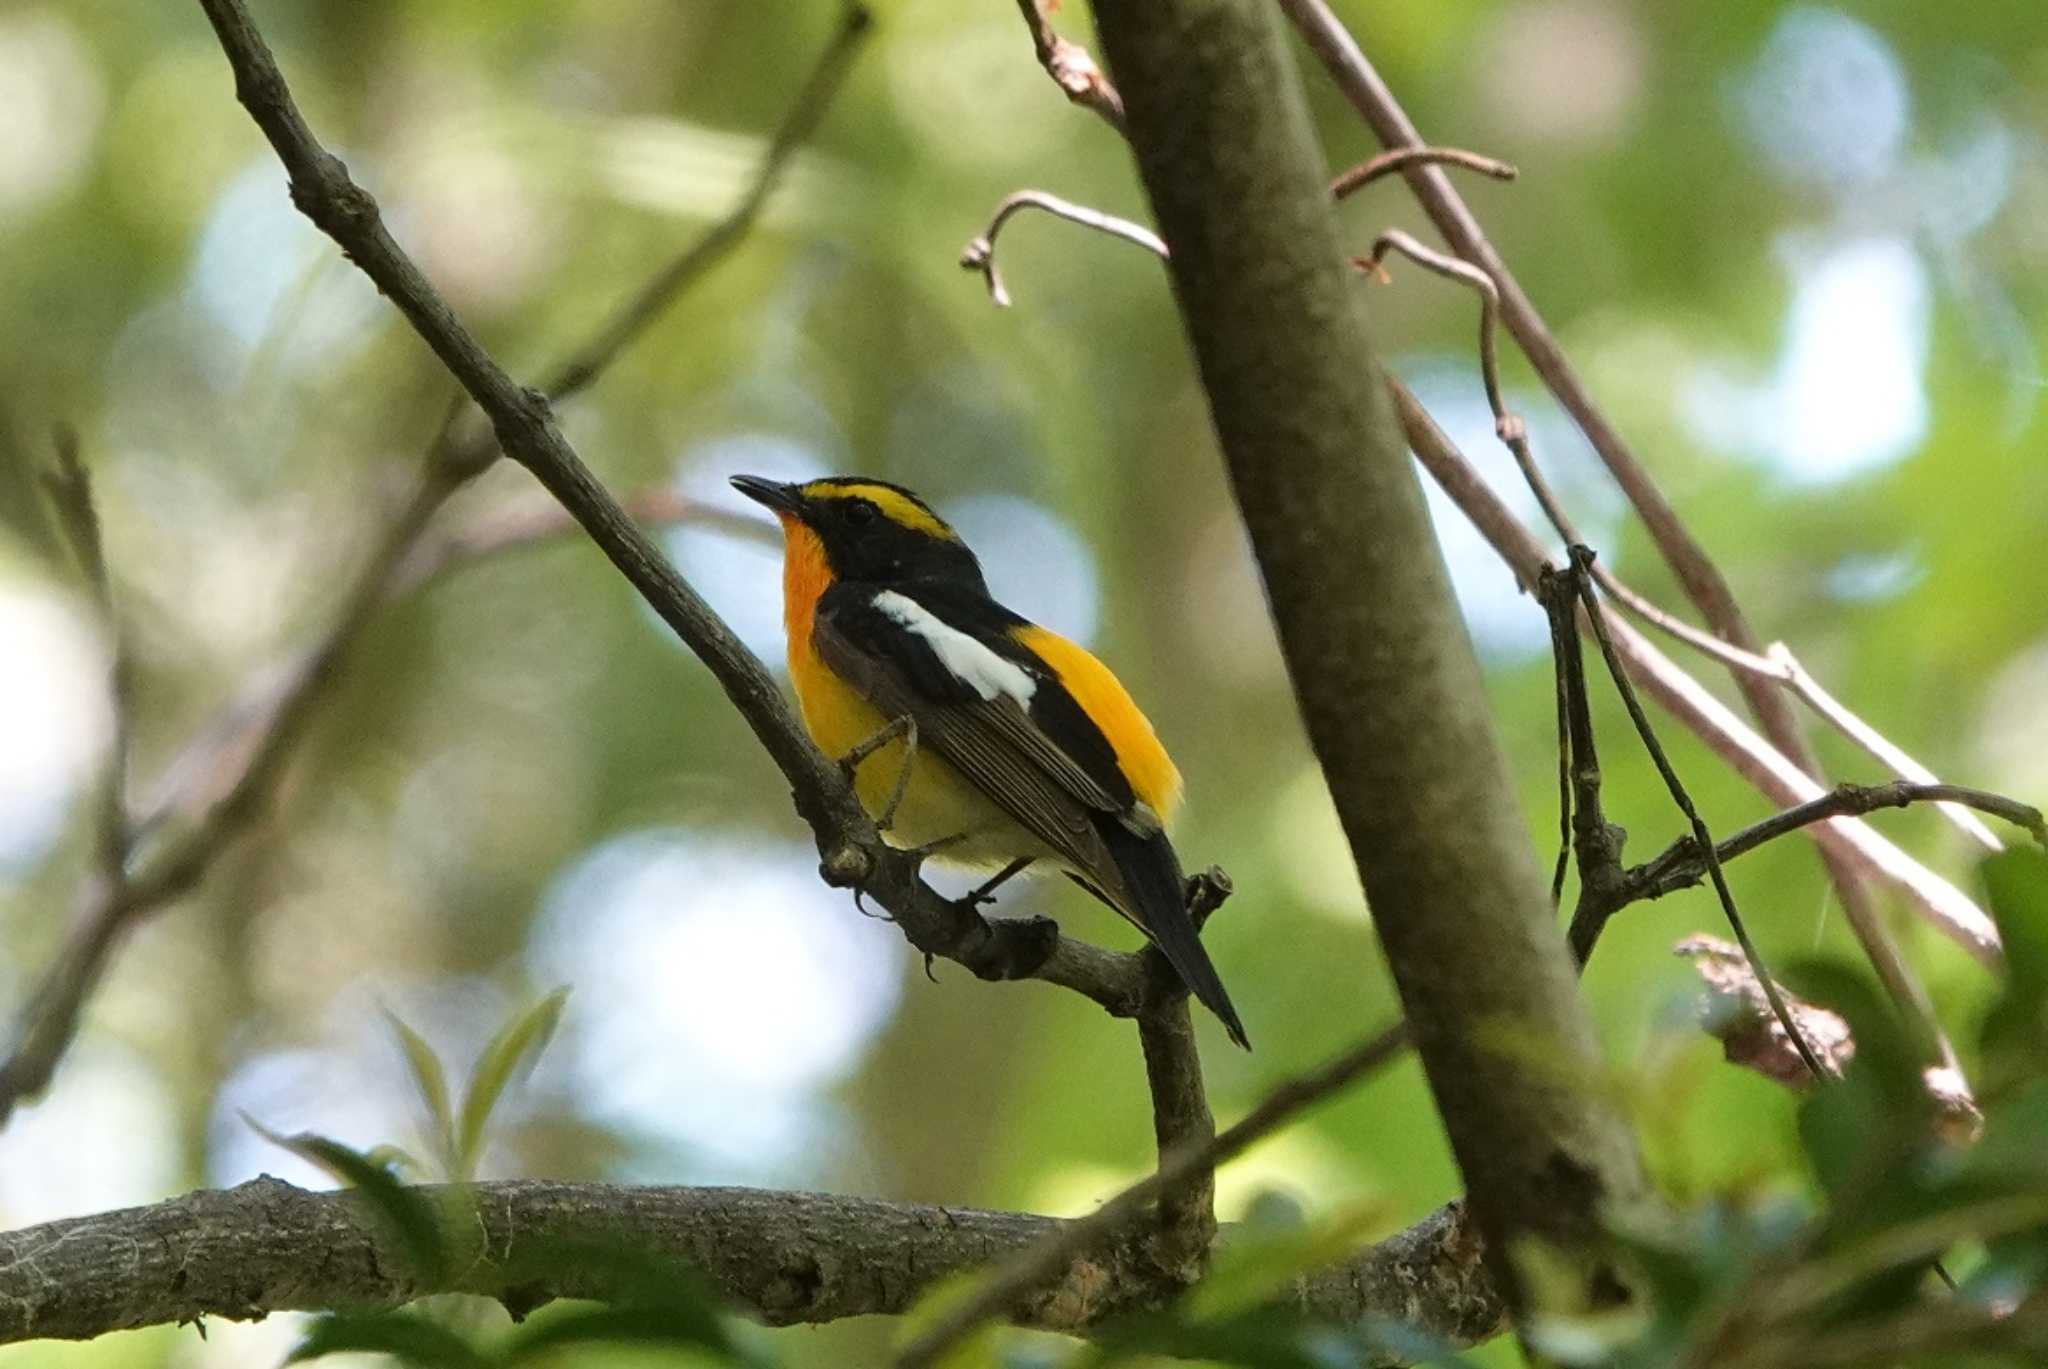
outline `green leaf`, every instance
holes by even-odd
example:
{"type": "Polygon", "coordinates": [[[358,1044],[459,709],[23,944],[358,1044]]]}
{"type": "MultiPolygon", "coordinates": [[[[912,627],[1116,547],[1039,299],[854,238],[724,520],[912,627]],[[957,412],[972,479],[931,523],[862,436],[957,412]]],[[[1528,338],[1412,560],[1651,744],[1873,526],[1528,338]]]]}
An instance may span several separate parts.
{"type": "Polygon", "coordinates": [[[433,1207],[419,1191],[407,1187],[387,1168],[338,1141],[311,1133],[283,1136],[243,1112],[243,1120],[267,1140],[303,1158],[357,1191],[407,1252],[424,1280],[437,1280],[447,1268],[446,1249],[441,1226],[433,1207]]]}
{"type": "Polygon", "coordinates": [[[2048,855],[2028,848],[2015,848],[1987,859],[1982,868],[1990,908],[2003,940],[2007,973],[2004,993],[1985,1020],[1983,1042],[1987,1056],[2000,1061],[2009,1072],[2038,1075],[2040,1055],[2048,1042],[2048,948],[2048,855]]]}
{"type": "Polygon", "coordinates": [[[1345,1206],[1328,1218],[1306,1225],[1240,1236],[1218,1248],[1209,1275],[1187,1295],[1185,1312],[1195,1322],[1234,1316],[1272,1300],[1300,1275],[1333,1265],[1391,1222],[1391,1208],[1382,1200],[1369,1199],[1345,1206]]]}
{"type": "Polygon", "coordinates": [[[485,1048],[472,1074],[462,1102],[454,1152],[456,1173],[452,1177],[465,1181],[473,1177],[481,1152],[489,1117],[516,1075],[529,1068],[546,1046],[558,1024],[569,992],[567,986],[558,988],[507,1023],[485,1048]]]}
{"type": "Polygon", "coordinates": [[[2007,971],[2012,988],[2037,999],[2048,998],[2048,854],[2032,848],[2014,848],[1986,859],[1982,868],[1992,912],[2004,940],[2007,971]]]}
{"type": "Polygon", "coordinates": [[[315,1320],[287,1358],[286,1364],[302,1362],[337,1353],[382,1353],[410,1365],[425,1366],[429,1369],[488,1369],[490,1361],[455,1331],[415,1313],[395,1311],[377,1314],[328,1314],[315,1320]]]}
{"type": "MultiPolygon", "coordinates": [[[[1193,1324],[1169,1313],[1141,1314],[1119,1319],[1101,1332],[1098,1347],[1072,1362],[1073,1367],[1152,1362],[1152,1357],[1161,1355],[1253,1369],[1330,1369],[1334,1366],[1381,1362],[1389,1344],[1378,1334],[1384,1327],[1343,1328],[1308,1319],[1291,1310],[1268,1306],[1215,1321],[1193,1324]]],[[[1463,1362],[1449,1354],[1405,1357],[1409,1363],[1454,1364],[1463,1362]]],[[[1417,1337],[1410,1348],[1440,1350],[1417,1337]]]]}
{"type": "Polygon", "coordinates": [[[1914,1057],[1897,1020],[1864,977],[1834,962],[1807,961],[1790,967],[1786,977],[1804,998],[1840,1013],[1849,1023],[1856,1051],[1840,1081],[1818,1086],[1799,1112],[1799,1132],[1815,1176],[1824,1191],[1835,1192],[1857,1175],[1875,1146],[1908,1147],[1924,1125],[1932,1106],[1914,1057]]]}
{"type": "Polygon", "coordinates": [[[761,1365],[761,1357],[739,1345],[723,1320],[708,1304],[687,1298],[656,1305],[616,1305],[582,1306],[540,1319],[521,1331],[503,1350],[505,1364],[518,1364],[542,1354],[567,1347],[598,1345],[628,1345],[709,1351],[734,1362],[761,1365]]]}
{"type": "Polygon", "coordinates": [[[451,1166],[456,1153],[450,1095],[444,1068],[438,1054],[422,1036],[388,1008],[383,1013],[406,1059],[417,1092],[426,1109],[432,1130],[434,1147],[451,1166]]]}
{"type": "Polygon", "coordinates": [[[736,1363],[763,1364],[761,1357],[735,1337],[720,1300],[698,1271],[677,1256],[618,1243],[552,1239],[523,1243],[517,1275],[546,1282],[552,1273],[574,1268],[585,1286],[604,1290],[606,1306],[562,1310],[530,1322],[504,1347],[507,1360],[521,1360],[565,1344],[600,1342],[666,1345],[709,1349],[736,1363]]]}

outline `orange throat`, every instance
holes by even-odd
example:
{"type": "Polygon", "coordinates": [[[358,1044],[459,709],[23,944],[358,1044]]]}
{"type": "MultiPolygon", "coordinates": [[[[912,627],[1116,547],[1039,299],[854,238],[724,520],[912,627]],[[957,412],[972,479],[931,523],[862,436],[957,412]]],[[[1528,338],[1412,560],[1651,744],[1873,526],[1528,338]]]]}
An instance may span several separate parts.
{"type": "Polygon", "coordinates": [[[783,575],[784,618],[789,654],[793,669],[800,658],[810,656],[813,620],[818,599],[832,581],[822,542],[812,530],[791,516],[782,513],[779,517],[786,537],[783,575]]]}

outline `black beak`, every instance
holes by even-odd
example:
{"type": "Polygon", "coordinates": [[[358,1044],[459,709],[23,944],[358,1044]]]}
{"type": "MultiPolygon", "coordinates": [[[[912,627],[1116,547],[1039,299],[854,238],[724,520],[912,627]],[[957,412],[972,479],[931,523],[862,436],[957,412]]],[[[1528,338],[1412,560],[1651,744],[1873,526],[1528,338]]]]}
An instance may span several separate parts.
{"type": "Polygon", "coordinates": [[[750,475],[737,475],[730,478],[731,485],[745,496],[778,513],[796,514],[803,503],[797,486],[750,475]]]}

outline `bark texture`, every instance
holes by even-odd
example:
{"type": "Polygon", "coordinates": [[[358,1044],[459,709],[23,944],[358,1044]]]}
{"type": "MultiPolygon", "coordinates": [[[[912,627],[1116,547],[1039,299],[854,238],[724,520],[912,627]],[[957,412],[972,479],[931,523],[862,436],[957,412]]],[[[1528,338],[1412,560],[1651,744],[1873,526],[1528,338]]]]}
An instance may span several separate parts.
{"type": "MultiPolygon", "coordinates": [[[[608,1261],[577,1260],[574,1251],[612,1248],[700,1273],[731,1302],[772,1324],[823,1322],[854,1315],[903,1313],[930,1285],[1013,1254],[1062,1225],[1044,1216],[741,1188],[648,1188],[522,1180],[427,1191],[472,1242],[443,1279],[422,1280],[361,1200],[351,1192],[312,1192],[266,1177],[227,1191],[203,1191],[157,1205],[59,1221],[0,1235],[0,1344],[35,1338],[84,1339],[114,1330],[216,1317],[253,1320],[274,1311],[387,1308],[433,1293],[456,1291],[495,1297],[521,1313],[556,1297],[618,1299],[634,1277],[608,1261]]],[[[1396,1319],[1459,1345],[1485,1338],[1500,1324],[1501,1307],[1481,1272],[1478,1246],[1454,1204],[1331,1269],[1299,1280],[1292,1298],[1303,1309],[1332,1319],[1396,1319]]],[[[1127,1245],[1075,1262],[1061,1279],[1020,1308],[1020,1323],[1076,1332],[1117,1311],[1154,1304],[1180,1288],[1161,1279],[1149,1254],[1127,1245]]]]}
{"type": "MultiPolygon", "coordinates": [[[[1481,1226],[1495,1250],[1532,1235],[1580,1253],[1596,1250],[1599,1205],[1637,1202],[1643,1186],[1629,1131],[1595,1086],[1600,1059],[1483,695],[1481,678],[1377,364],[1336,233],[1313,128],[1272,7],[1258,0],[1095,0],[1102,47],[1125,103],[1130,139],[1170,257],[1171,275],[1236,495],[1253,543],[1307,729],[1332,790],[1419,1049],[1481,1226]]],[[[1586,1292],[1609,1295],[1616,1288],[1602,1261],[1588,1259],[1586,1292]]]]}

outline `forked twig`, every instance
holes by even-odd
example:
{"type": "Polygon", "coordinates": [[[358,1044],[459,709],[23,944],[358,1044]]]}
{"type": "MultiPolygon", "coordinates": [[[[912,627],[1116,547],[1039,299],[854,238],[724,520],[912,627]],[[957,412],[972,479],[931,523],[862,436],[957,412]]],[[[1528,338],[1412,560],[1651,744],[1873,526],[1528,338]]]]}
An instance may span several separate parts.
{"type": "Polygon", "coordinates": [[[1749,934],[1735,902],[1710,833],[1659,741],[1608,635],[1603,606],[1593,591],[1589,572],[1595,553],[1582,543],[1570,547],[1571,568],[1576,591],[1604,659],[1634,726],[1674,801],[1687,820],[1728,923],[1775,1014],[1806,1065],[1816,1078],[1825,1077],[1825,1067],[1810,1047],[1749,934]]]}
{"type": "Polygon", "coordinates": [[[964,245],[960,257],[961,267],[979,272],[984,278],[991,300],[999,307],[1008,307],[1012,302],[995,263],[994,241],[1007,221],[1022,209],[1032,208],[1137,245],[1164,259],[1168,255],[1166,246],[1156,233],[1135,222],[1082,206],[1041,190],[1025,189],[1010,194],[997,206],[985,231],[964,245]]]}

